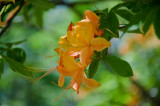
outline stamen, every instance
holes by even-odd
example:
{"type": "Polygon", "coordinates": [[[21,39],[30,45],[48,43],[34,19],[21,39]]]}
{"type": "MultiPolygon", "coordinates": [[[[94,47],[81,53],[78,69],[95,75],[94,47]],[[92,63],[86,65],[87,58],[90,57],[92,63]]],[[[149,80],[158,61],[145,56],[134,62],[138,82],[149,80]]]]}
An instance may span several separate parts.
{"type": "Polygon", "coordinates": [[[62,98],[63,94],[69,89],[66,89],[61,95],[54,100],[55,101],[57,101],[61,96],[62,98]]]}
{"type": "MultiPolygon", "coordinates": [[[[49,71],[45,73],[45,74],[38,78],[27,78],[32,81],[30,82],[36,84],[39,80],[48,75],[57,69],[56,68],[56,67],[51,68],[53,69],[44,70],[40,71],[42,70],[36,71],[38,70],[33,71],[35,70],[29,70],[25,69],[23,70],[34,72],[40,72],[49,71]]],[[[27,68],[34,69],[36,68],[30,67],[27,68]]],[[[39,69],[43,69],[41,68],[39,68],[39,69]]],[[[37,68],[37,69],[38,69],[38,68],[37,68]]]]}
{"type": "Polygon", "coordinates": [[[52,83],[58,87],[62,88],[63,89],[70,89],[72,87],[69,87],[70,85],[69,86],[65,88],[66,87],[62,87],[55,83],[56,82],[51,81],[51,83],[52,83]]]}
{"type": "Polygon", "coordinates": [[[48,56],[45,56],[46,59],[56,57],[54,56],[58,56],[58,54],[54,55],[48,56]]]}

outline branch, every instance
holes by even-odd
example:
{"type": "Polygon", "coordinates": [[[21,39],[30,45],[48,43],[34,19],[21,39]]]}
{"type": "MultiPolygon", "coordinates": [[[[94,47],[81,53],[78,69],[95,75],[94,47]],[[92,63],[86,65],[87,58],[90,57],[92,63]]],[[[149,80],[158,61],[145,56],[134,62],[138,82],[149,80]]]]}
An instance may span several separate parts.
{"type": "Polygon", "coordinates": [[[19,6],[20,6],[10,19],[7,21],[5,27],[1,30],[0,34],[0,38],[2,36],[5,31],[9,28],[12,22],[15,17],[19,12],[24,4],[24,0],[22,0],[19,6]]]}

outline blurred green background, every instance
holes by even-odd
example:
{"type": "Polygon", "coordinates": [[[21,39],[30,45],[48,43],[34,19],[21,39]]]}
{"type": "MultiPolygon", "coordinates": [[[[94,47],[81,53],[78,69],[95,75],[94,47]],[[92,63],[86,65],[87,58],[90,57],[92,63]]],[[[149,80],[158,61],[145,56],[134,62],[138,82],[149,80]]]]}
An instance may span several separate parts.
{"type": "MultiPolygon", "coordinates": [[[[109,71],[105,64],[101,62],[97,72],[94,78],[95,79],[102,84],[98,89],[89,89],[82,85],[80,90],[80,94],[78,95],[74,91],[71,96],[71,90],[63,95],[58,101],[54,101],[64,90],[54,85],[49,81],[53,81],[57,83],[59,75],[56,71],[45,77],[35,84],[31,83],[29,79],[24,79],[20,74],[13,72],[5,63],[5,68],[4,72],[0,81],[0,106],[125,106],[158,106],[160,103],[160,64],[160,51],[159,47],[160,43],[154,34],[153,28],[150,28],[151,33],[144,37],[142,35],[128,34],[127,33],[120,39],[111,39],[112,45],[109,49],[109,53],[120,57],[130,63],[132,68],[134,72],[134,77],[130,78],[121,77],[109,71]]],[[[21,11],[15,18],[11,26],[4,34],[0,39],[0,42],[11,42],[18,41],[26,39],[27,40],[23,43],[14,47],[21,47],[26,51],[27,57],[25,64],[26,66],[40,68],[45,68],[49,69],[56,66],[58,58],[54,49],[58,47],[58,41],[60,36],[64,36],[71,21],[74,23],[81,20],[83,16],[84,10],[96,10],[91,0],[89,3],[81,3],[87,0],[65,0],[66,4],[61,4],[58,0],[53,2],[54,7],[45,11],[44,10],[42,28],[36,23],[36,19],[33,15],[34,10],[30,10],[28,22],[26,22],[24,16],[22,15],[24,11],[21,11]],[[46,56],[51,56],[56,55],[51,58],[46,58],[46,56]],[[75,4],[73,5],[68,5],[67,3],[75,4]]],[[[118,0],[103,0],[94,2],[99,9],[111,8],[122,1],[118,0]]],[[[35,72],[33,76],[38,77],[44,74],[44,72],[40,73],[35,72]]],[[[69,84],[69,78],[65,81],[69,84]]]]}

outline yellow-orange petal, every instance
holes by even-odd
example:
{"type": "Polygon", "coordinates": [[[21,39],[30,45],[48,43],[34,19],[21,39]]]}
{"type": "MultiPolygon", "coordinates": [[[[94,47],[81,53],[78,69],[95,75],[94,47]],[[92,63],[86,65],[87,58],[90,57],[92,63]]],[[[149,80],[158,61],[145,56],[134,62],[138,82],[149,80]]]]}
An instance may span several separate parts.
{"type": "Polygon", "coordinates": [[[53,50],[57,52],[59,56],[62,56],[63,52],[62,48],[60,47],[57,48],[53,50]]]}
{"type": "Polygon", "coordinates": [[[90,43],[91,44],[91,48],[94,50],[99,51],[101,51],[106,48],[111,46],[111,43],[105,39],[100,37],[96,38],[93,38],[90,43]]]}
{"type": "Polygon", "coordinates": [[[76,37],[79,39],[80,39],[81,43],[89,44],[92,38],[94,38],[94,27],[92,23],[90,22],[92,21],[86,20],[82,20],[78,22],[77,21],[76,25],[79,26],[76,31],[76,32],[80,35],[76,37]]]}
{"type": "Polygon", "coordinates": [[[80,26],[74,26],[72,31],[68,31],[67,34],[67,39],[72,46],[77,46],[75,47],[84,46],[84,42],[83,44],[82,41],[81,42],[79,38],[78,40],[79,33],[78,33],[74,30],[80,26]]]}
{"type": "Polygon", "coordinates": [[[67,54],[69,53],[64,53],[64,54],[60,59],[60,60],[64,67],[68,68],[69,69],[74,69],[72,70],[76,69],[75,70],[80,67],[78,65],[76,62],[77,61],[75,61],[73,56],[68,56],[67,54]]]}
{"type": "Polygon", "coordinates": [[[87,19],[89,19],[93,24],[94,22],[94,24],[97,30],[99,26],[99,19],[97,15],[93,12],[89,10],[85,10],[84,17],[82,18],[87,19]]]}
{"type": "Polygon", "coordinates": [[[61,38],[60,36],[59,44],[63,49],[68,50],[69,49],[71,45],[67,39],[67,36],[62,36],[61,38]]]}
{"type": "Polygon", "coordinates": [[[76,72],[77,74],[77,69],[76,71],[73,69],[69,69],[65,67],[59,67],[61,66],[57,67],[58,72],[64,76],[72,77],[75,76],[76,72]]]}
{"type": "Polygon", "coordinates": [[[89,47],[85,47],[81,49],[80,54],[80,60],[81,64],[87,64],[88,60],[90,60],[90,56],[91,57],[93,53],[93,49],[92,51],[89,47]]]}
{"type": "Polygon", "coordinates": [[[84,83],[87,87],[92,88],[96,88],[100,86],[101,84],[95,80],[94,79],[90,79],[85,76],[84,76],[83,80],[84,78],[84,83]]]}
{"type": "Polygon", "coordinates": [[[79,54],[79,52],[69,51],[68,50],[68,55],[71,56],[77,57],[79,54]]]}
{"type": "Polygon", "coordinates": [[[58,82],[58,84],[61,88],[64,84],[64,76],[62,75],[60,75],[58,82]]]}
{"type": "Polygon", "coordinates": [[[79,92],[79,90],[81,85],[83,81],[83,76],[81,71],[80,70],[74,78],[73,78],[75,82],[76,83],[74,83],[72,88],[77,91],[77,95],[79,92]]]}

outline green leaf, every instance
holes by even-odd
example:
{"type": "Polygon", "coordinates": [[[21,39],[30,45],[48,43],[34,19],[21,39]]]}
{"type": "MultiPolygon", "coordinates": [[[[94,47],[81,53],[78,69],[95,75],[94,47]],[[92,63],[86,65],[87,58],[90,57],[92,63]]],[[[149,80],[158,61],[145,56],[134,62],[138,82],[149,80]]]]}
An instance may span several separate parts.
{"type": "Polygon", "coordinates": [[[26,58],[26,54],[24,50],[20,48],[12,48],[14,49],[9,49],[7,52],[7,56],[23,64],[25,62],[26,58]]]}
{"type": "Polygon", "coordinates": [[[105,63],[111,68],[113,72],[117,73],[119,75],[124,77],[128,77],[133,76],[133,72],[131,67],[128,62],[125,61],[120,59],[120,58],[114,56],[108,55],[106,56],[102,59],[104,62],[105,63]]]}
{"type": "Polygon", "coordinates": [[[4,61],[1,57],[0,59],[0,78],[1,80],[1,76],[3,72],[4,68],[4,61]]]}
{"type": "Polygon", "coordinates": [[[94,76],[97,71],[99,63],[99,59],[94,59],[91,63],[89,67],[88,73],[88,77],[91,78],[94,76]]]}
{"type": "MultiPolygon", "coordinates": [[[[122,35],[121,38],[124,34],[125,33],[126,33],[131,26],[136,25],[137,25],[144,20],[146,16],[146,12],[143,11],[143,12],[138,13],[134,15],[133,16],[130,20],[129,24],[124,28],[126,29],[123,29],[123,33],[122,35]]],[[[140,29],[139,27],[138,29],[140,29]]]]}
{"type": "Polygon", "coordinates": [[[22,13],[24,17],[24,19],[27,21],[25,22],[29,22],[30,21],[29,12],[32,8],[32,5],[31,4],[27,4],[23,6],[22,13]]]}
{"type": "Polygon", "coordinates": [[[41,28],[43,27],[43,16],[44,10],[40,8],[36,7],[34,7],[34,14],[37,25],[41,28]]]}
{"type": "Polygon", "coordinates": [[[153,22],[154,26],[155,32],[158,38],[160,39],[160,20],[159,22],[160,18],[160,7],[159,9],[155,15],[155,18],[153,22]]]}
{"type": "Polygon", "coordinates": [[[149,29],[155,17],[155,15],[157,11],[157,7],[150,9],[146,12],[149,14],[147,14],[143,24],[143,27],[142,27],[144,34],[145,35],[149,29]]]}
{"type": "Polygon", "coordinates": [[[115,11],[120,8],[123,7],[127,7],[129,9],[133,8],[135,5],[136,4],[135,1],[130,1],[126,2],[118,4],[111,9],[111,11],[115,11]]]}
{"type": "Polygon", "coordinates": [[[25,38],[24,40],[13,42],[8,43],[0,42],[0,44],[5,45],[9,48],[13,47],[11,46],[13,45],[17,45],[22,43],[26,41],[25,38]]]}
{"type": "Polygon", "coordinates": [[[108,13],[107,14],[107,10],[105,10],[104,12],[103,10],[103,14],[102,12],[100,23],[101,23],[100,28],[100,29],[104,29],[105,34],[104,37],[105,38],[107,38],[107,36],[110,36],[118,38],[119,36],[119,30],[118,32],[119,28],[119,21],[115,13],[111,11],[108,13]]]}
{"type": "Polygon", "coordinates": [[[114,12],[123,18],[128,21],[130,21],[133,15],[131,12],[125,9],[119,9],[114,12]]]}
{"type": "Polygon", "coordinates": [[[52,3],[47,0],[29,0],[29,1],[33,6],[38,8],[41,9],[47,9],[54,8],[54,4],[52,3]]]}
{"type": "Polygon", "coordinates": [[[23,75],[24,76],[29,77],[33,77],[32,73],[28,71],[25,70],[26,68],[24,65],[16,61],[15,60],[3,55],[1,55],[5,62],[8,63],[8,64],[11,68],[12,69],[16,72],[17,72],[23,75]]]}

